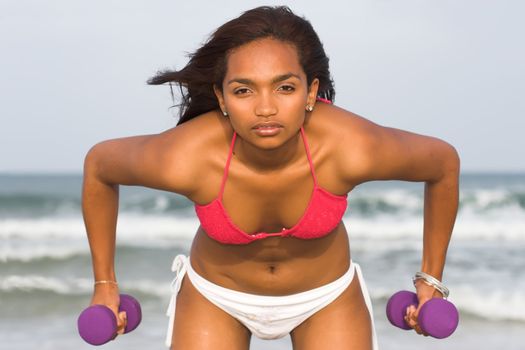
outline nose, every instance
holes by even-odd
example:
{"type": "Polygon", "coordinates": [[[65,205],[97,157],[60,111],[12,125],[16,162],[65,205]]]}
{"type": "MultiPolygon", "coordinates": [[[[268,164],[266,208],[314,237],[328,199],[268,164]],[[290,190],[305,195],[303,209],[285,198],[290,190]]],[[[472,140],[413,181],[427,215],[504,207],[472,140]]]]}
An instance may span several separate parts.
{"type": "Polygon", "coordinates": [[[277,114],[278,109],[276,104],[271,94],[267,93],[261,93],[258,98],[257,101],[255,108],[255,114],[260,117],[269,117],[273,115],[277,114]]]}

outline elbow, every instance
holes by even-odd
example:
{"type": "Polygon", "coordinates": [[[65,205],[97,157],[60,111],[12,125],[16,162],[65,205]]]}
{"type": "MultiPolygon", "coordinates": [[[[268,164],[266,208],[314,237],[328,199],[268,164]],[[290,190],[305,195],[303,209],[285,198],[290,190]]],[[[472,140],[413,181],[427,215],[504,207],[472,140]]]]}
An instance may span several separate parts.
{"type": "Polygon", "coordinates": [[[445,180],[445,178],[447,182],[452,182],[456,183],[459,182],[460,167],[460,163],[461,165],[459,153],[455,147],[448,143],[444,142],[440,180],[445,180]]]}
{"type": "Polygon", "coordinates": [[[108,158],[108,151],[109,141],[103,141],[96,144],[86,153],[84,160],[83,177],[84,185],[94,183],[100,183],[112,187],[118,184],[112,182],[108,176],[111,172],[108,168],[110,164],[110,160],[108,158]]]}
{"type": "Polygon", "coordinates": [[[84,166],[83,170],[84,174],[84,177],[93,177],[93,176],[97,177],[100,172],[102,155],[103,153],[102,149],[105,142],[100,142],[91,147],[87,153],[84,159],[84,166]]]}
{"type": "Polygon", "coordinates": [[[445,168],[456,176],[459,176],[460,170],[461,161],[460,158],[459,153],[456,148],[449,144],[447,144],[449,149],[445,168]]]}
{"type": "Polygon", "coordinates": [[[432,159],[432,164],[431,168],[433,169],[429,177],[424,181],[429,184],[444,183],[448,183],[450,184],[459,182],[460,166],[460,157],[458,152],[454,146],[442,140],[437,140],[438,142],[431,157],[432,159]]]}

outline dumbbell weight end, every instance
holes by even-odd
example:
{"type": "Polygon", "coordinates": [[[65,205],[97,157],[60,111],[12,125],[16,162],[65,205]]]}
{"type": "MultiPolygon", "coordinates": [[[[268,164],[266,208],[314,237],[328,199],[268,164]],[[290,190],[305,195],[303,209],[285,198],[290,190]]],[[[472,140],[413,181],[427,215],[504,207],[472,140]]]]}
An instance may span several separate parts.
{"type": "MultiPolygon", "coordinates": [[[[418,323],[423,331],[433,337],[439,339],[445,338],[451,335],[455,330],[459,322],[459,314],[455,306],[450,302],[444,299],[434,298],[425,303],[420,309],[418,317],[418,323]]],[[[410,330],[411,328],[404,320],[407,307],[413,305],[417,307],[419,302],[416,294],[409,291],[401,291],[394,294],[389,300],[387,304],[386,311],[387,317],[391,324],[401,329],[410,330]]]]}
{"type": "MultiPolygon", "coordinates": [[[[94,305],[85,309],[80,315],[77,322],[79,336],[89,344],[98,346],[106,343],[113,339],[116,335],[117,329],[117,320],[112,310],[103,305],[94,305]]],[[[120,301],[119,312],[125,311],[127,316],[127,322],[124,333],[132,332],[140,324],[142,316],[140,304],[135,298],[125,294],[120,294],[120,301]]]]}

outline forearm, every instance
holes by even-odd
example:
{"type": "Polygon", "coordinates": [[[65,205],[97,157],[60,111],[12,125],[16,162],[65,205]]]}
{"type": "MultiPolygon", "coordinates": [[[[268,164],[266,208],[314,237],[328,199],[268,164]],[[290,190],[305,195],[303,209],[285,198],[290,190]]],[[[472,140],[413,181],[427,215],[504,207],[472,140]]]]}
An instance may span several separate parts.
{"type": "Polygon", "coordinates": [[[421,271],[425,272],[440,280],[442,279],[446,256],[447,251],[455,221],[458,207],[459,191],[459,160],[455,157],[451,157],[446,166],[442,177],[436,181],[426,182],[425,187],[424,216],[424,228],[423,253],[421,271]]]}
{"type": "Polygon", "coordinates": [[[116,280],[114,268],[116,230],[118,207],[118,185],[108,183],[103,181],[100,175],[101,171],[100,167],[97,163],[97,156],[91,152],[86,158],[84,172],[84,176],[82,196],[82,207],[85,224],[91,252],[94,276],[95,280],[116,280]]]}

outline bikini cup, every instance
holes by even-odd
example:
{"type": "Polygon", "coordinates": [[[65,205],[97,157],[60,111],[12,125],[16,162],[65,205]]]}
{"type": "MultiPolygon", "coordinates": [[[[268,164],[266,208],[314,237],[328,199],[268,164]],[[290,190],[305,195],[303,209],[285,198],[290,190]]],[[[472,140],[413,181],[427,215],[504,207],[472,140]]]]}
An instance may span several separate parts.
{"type": "Polygon", "coordinates": [[[274,236],[291,237],[302,239],[312,239],[326,236],[338,226],[347,208],[347,195],[342,196],[333,194],[319,187],[305,134],[302,126],[300,130],[314,182],[314,186],[309,203],[303,215],[293,227],[275,233],[261,232],[250,234],[240,229],[232,220],[221,202],[236,139],[236,132],[233,135],[220,189],[218,196],[211,202],[205,205],[195,204],[195,210],[202,227],[209,237],[221,243],[228,244],[247,244],[256,240],[274,236]]]}

